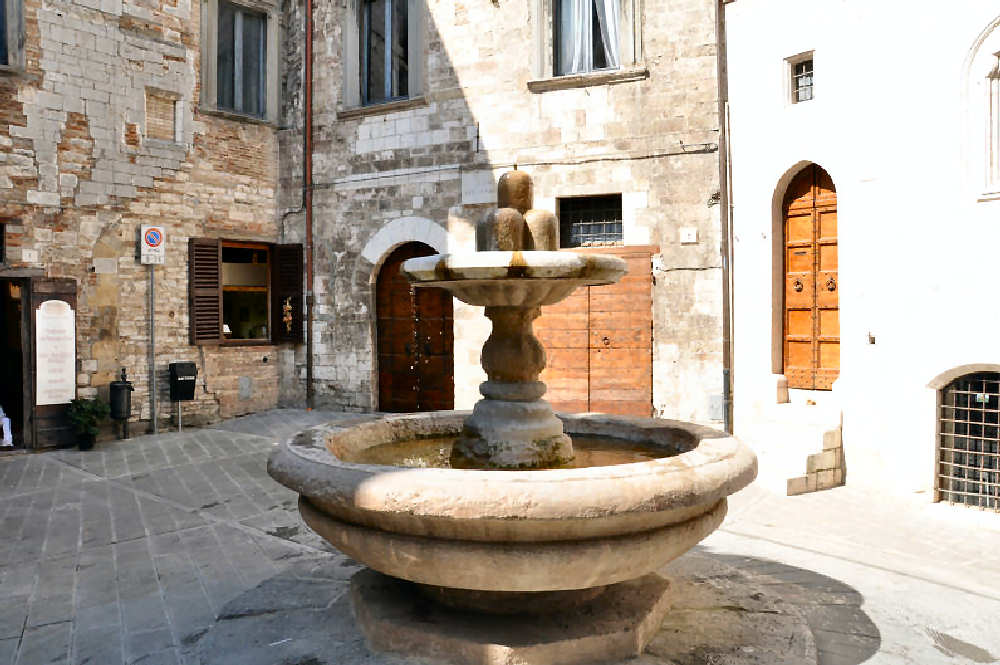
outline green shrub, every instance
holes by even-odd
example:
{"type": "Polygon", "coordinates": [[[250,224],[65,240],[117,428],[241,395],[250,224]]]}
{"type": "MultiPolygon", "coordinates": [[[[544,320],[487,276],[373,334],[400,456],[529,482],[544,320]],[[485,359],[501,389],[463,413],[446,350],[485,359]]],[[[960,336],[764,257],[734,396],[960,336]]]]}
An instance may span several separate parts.
{"type": "Polygon", "coordinates": [[[96,437],[101,422],[108,417],[110,412],[109,405],[99,398],[89,399],[78,398],[71,401],[68,411],[68,417],[75,431],[79,436],[92,439],[96,437]]]}

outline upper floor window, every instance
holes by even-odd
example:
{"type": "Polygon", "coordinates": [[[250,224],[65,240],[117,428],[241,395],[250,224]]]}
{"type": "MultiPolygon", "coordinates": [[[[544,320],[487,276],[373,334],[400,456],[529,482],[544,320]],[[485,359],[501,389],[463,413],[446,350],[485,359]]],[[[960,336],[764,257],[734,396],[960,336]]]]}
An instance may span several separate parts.
{"type": "Polygon", "coordinates": [[[1000,53],[996,53],[994,57],[993,67],[987,76],[987,117],[989,142],[987,148],[987,183],[989,188],[993,190],[1000,189],[1000,53]]]}
{"type": "Polygon", "coordinates": [[[792,99],[793,103],[797,103],[813,99],[813,61],[811,58],[792,64],[792,88],[793,94],[792,99]]]}
{"type": "Polygon", "coordinates": [[[6,3],[0,1],[0,65],[9,65],[7,43],[7,12],[6,3]]]}
{"type": "Polygon", "coordinates": [[[266,31],[267,15],[221,0],[219,0],[217,62],[217,108],[259,117],[265,116],[266,108],[266,31]]]}
{"type": "Polygon", "coordinates": [[[0,68],[7,69],[20,69],[24,65],[23,42],[23,0],[0,0],[0,68]]]}
{"type": "Polygon", "coordinates": [[[554,58],[556,75],[574,74],[607,69],[617,69],[621,66],[620,41],[620,0],[554,0],[553,24],[554,32],[554,58]]]}
{"type": "Polygon", "coordinates": [[[201,107],[272,121],[277,121],[279,65],[278,57],[280,52],[278,8],[275,0],[247,0],[238,4],[224,0],[202,0],[201,55],[201,107]]]}
{"type": "Polygon", "coordinates": [[[374,104],[407,97],[409,93],[409,74],[408,59],[409,41],[408,0],[362,0],[360,16],[360,87],[363,104],[374,104]]]}

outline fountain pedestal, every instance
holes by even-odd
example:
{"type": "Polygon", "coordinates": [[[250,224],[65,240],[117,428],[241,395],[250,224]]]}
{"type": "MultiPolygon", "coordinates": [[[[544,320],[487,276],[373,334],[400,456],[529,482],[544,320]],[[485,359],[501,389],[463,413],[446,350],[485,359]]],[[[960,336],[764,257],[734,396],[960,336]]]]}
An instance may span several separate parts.
{"type": "Polygon", "coordinates": [[[452,451],[451,460],[453,468],[524,468],[559,467],[573,458],[572,443],[547,401],[541,399],[546,386],[537,379],[545,364],[545,351],[532,332],[532,323],[540,314],[540,307],[508,306],[488,306],[484,312],[493,324],[493,331],[483,347],[481,361],[489,379],[479,387],[483,398],[476,405],[452,451]]]}

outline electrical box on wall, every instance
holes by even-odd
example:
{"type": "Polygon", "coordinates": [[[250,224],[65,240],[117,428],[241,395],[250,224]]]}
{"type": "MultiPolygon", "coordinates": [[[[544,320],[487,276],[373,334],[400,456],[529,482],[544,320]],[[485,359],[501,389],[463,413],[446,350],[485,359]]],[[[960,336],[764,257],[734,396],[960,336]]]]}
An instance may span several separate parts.
{"type": "Polygon", "coordinates": [[[682,244],[695,244],[698,240],[698,235],[697,228],[693,227],[681,227],[679,230],[679,242],[682,244]]]}

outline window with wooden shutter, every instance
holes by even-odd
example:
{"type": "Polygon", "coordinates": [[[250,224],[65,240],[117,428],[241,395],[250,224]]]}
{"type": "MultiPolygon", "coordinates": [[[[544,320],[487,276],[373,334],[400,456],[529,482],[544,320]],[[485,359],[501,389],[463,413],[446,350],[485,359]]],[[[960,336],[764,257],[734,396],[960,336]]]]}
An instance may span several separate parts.
{"type": "Polygon", "coordinates": [[[284,342],[301,343],[303,339],[303,246],[299,244],[274,245],[272,267],[272,341],[276,343],[284,342]]]}
{"type": "Polygon", "coordinates": [[[221,244],[218,239],[202,238],[189,238],[189,303],[190,343],[196,345],[219,344],[222,339],[221,276],[221,244]]]}

